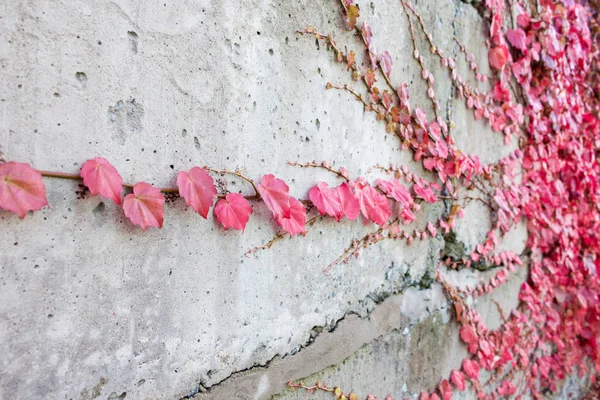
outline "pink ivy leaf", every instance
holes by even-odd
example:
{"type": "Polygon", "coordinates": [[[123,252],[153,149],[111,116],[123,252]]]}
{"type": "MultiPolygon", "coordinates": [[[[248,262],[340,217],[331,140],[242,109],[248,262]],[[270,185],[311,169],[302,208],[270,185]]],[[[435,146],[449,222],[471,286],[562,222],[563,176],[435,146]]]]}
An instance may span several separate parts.
{"type": "Polygon", "coordinates": [[[431,237],[435,237],[437,234],[437,230],[433,225],[431,222],[428,222],[426,227],[427,227],[428,232],[430,233],[431,237]]]}
{"type": "Polygon", "coordinates": [[[379,225],[384,225],[390,217],[391,213],[388,199],[374,188],[370,185],[357,182],[356,185],[356,196],[358,199],[360,206],[360,210],[367,221],[372,221],[379,225]]]}
{"type": "Polygon", "coordinates": [[[440,382],[439,387],[439,389],[442,396],[442,400],[451,400],[452,398],[452,388],[448,380],[444,379],[440,382]]]}
{"type": "Polygon", "coordinates": [[[416,219],[414,214],[409,208],[405,208],[401,211],[400,215],[401,219],[402,219],[404,224],[408,224],[412,222],[416,219]]]}
{"type": "Polygon", "coordinates": [[[190,206],[199,214],[206,219],[210,208],[217,194],[217,190],[214,184],[214,180],[205,169],[198,167],[194,167],[188,172],[180,171],[177,176],[177,185],[179,190],[179,194],[186,200],[186,206],[190,206]]]}
{"type": "Polygon", "coordinates": [[[367,48],[369,48],[371,43],[372,33],[372,31],[370,27],[365,20],[364,22],[363,20],[362,29],[362,34],[364,38],[367,48]]]}
{"type": "Polygon", "coordinates": [[[508,49],[504,46],[498,46],[489,50],[488,57],[490,66],[498,70],[502,69],[506,63],[508,58],[508,49]]]}
{"type": "Polygon", "coordinates": [[[48,204],[45,193],[45,187],[42,180],[42,175],[28,164],[11,161],[0,165],[0,208],[10,211],[24,218],[28,211],[34,211],[40,209],[48,204]]]}
{"type": "Polygon", "coordinates": [[[323,215],[327,214],[335,219],[339,222],[343,216],[342,208],[340,202],[338,191],[329,187],[327,183],[323,182],[319,182],[317,185],[309,190],[309,198],[317,208],[320,214],[323,215]]]}
{"type": "Polygon", "coordinates": [[[350,188],[347,183],[344,182],[339,186],[337,188],[338,195],[340,200],[340,206],[341,212],[345,215],[347,219],[352,220],[357,220],[360,210],[360,205],[358,200],[350,188]]]}
{"type": "Polygon", "coordinates": [[[164,207],[165,199],[160,190],[145,182],[138,182],[133,189],[133,194],[128,194],[123,201],[123,207],[125,215],[136,225],[140,226],[144,232],[149,227],[162,228],[164,215],[164,207]]]}
{"type": "Polygon", "coordinates": [[[302,203],[298,200],[292,197],[289,197],[290,211],[290,217],[279,217],[277,220],[278,224],[287,232],[292,236],[299,234],[305,234],[306,210],[302,203]]]}
{"type": "Polygon", "coordinates": [[[418,184],[413,185],[413,189],[418,196],[422,198],[426,201],[430,203],[433,203],[437,201],[437,198],[433,191],[428,187],[423,187],[420,183],[416,183],[418,184]]]}
{"type": "Polygon", "coordinates": [[[390,54],[386,51],[385,51],[380,55],[379,59],[380,65],[382,69],[382,70],[387,77],[390,77],[392,68],[392,60],[390,54]]]}
{"type": "Polygon", "coordinates": [[[235,193],[230,193],[225,196],[225,198],[218,201],[214,209],[214,213],[217,219],[223,226],[226,229],[232,228],[236,230],[240,230],[243,232],[251,214],[252,214],[253,210],[249,203],[242,194],[235,193]]]}
{"type": "Polygon", "coordinates": [[[502,396],[509,396],[513,395],[516,391],[516,387],[515,386],[512,382],[508,380],[504,380],[501,385],[498,389],[498,393],[502,396]]]}
{"type": "Polygon", "coordinates": [[[459,391],[464,391],[466,387],[465,382],[465,377],[463,373],[457,370],[453,370],[450,375],[450,379],[453,385],[456,386],[459,391]]]}
{"type": "Polygon", "coordinates": [[[263,177],[258,187],[259,192],[263,200],[272,213],[275,219],[284,218],[291,218],[289,186],[282,180],[277,178],[271,174],[263,176],[263,177]]]}
{"type": "Polygon", "coordinates": [[[462,364],[462,368],[466,375],[471,379],[477,381],[478,379],[479,373],[479,369],[480,369],[479,365],[476,361],[469,359],[465,359],[462,364]]]}
{"type": "Polygon", "coordinates": [[[82,166],[80,175],[83,179],[84,185],[88,187],[92,196],[94,196],[98,194],[115,202],[116,204],[121,205],[122,201],[121,196],[123,180],[117,171],[115,167],[104,158],[100,157],[96,157],[85,162],[82,166]]]}
{"type": "Polygon", "coordinates": [[[526,50],[527,43],[526,42],[526,33],[521,29],[519,28],[515,30],[508,30],[506,34],[508,41],[516,48],[523,51],[526,50]]]}
{"type": "Polygon", "coordinates": [[[427,127],[427,118],[425,112],[421,109],[417,107],[416,107],[414,111],[416,121],[422,128],[426,129],[427,127]]]}
{"type": "Polygon", "coordinates": [[[409,189],[407,188],[396,179],[385,180],[379,179],[376,182],[376,183],[382,191],[391,196],[403,207],[406,208],[411,207],[413,203],[413,198],[411,197],[409,189]]]}

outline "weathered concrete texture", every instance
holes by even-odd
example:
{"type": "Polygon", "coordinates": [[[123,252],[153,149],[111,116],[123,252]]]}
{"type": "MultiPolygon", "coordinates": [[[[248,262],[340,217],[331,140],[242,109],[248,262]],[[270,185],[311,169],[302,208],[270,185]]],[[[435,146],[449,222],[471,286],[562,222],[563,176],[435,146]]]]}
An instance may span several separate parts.
{"type": "MultiPolygon", "coordinates": [[[[461,354],[436,286],[423,292],[408,288],[427,287],[444,244],[442,238],[413,244],[386,243],[368,248],[361,257],[324,275],[321,270],[340,255],[350,242],[375,228],[361,223],[319,221],[306,236],[283,241],[249,258],[244,252],[267,242],[277,231],[264,204],[256,204],[245,233],[227,232],[187,210],[180,199],[167,206],[164,229],[143,231],[131,225],[115,205],[97,198],[77,199],[78,183],[48,179],[46,183],[50,208],[21,219],[0,211],[0,353],[0,398],[101,399],[176,399],[209,389],[209,393],[241,393],[240,398],[261,398],[285,389],[285,380],[310,375],[359,353],[361,364],[344,363],[336,377],[341,385],[352,379],[352,364],[372,368],[371,376],[350,386],[370,391],[368,379],[378,377],[377,368],[399,368],[379,387],[396,391],[406,383],[412,393],[433,387],[437,377],[451,369],[461,354]],[[428,349],[430,356],[410,365],[405,361],[428,349]],[[420,302],[435,296],[438,306],[426,310],[420,302]],[[386,345],[393,349],[381,363],[375,361],[386,345]],[[282,374],[270,366],[291,370],[282,374]]],[[[336,181],[328,172],[287,167],[287,161],[325,160],[348,169],[355,176],[377,177],[368,171],[374,164],[405,164],[418,174],[425,174],[378,121],[346,93],[325,90],[325,82],[344,83],[351,81],[344,67],[332,62],[332,54],[312,38],[298,37],[294,31],[311,25],[362,55],[359,39],[344,31],[337,2],[246,0],[143,1],[135,0],[0,0],[0,146],[8,159],[28,162],[40,169],[78,172],[82,162],[97,155],[110,159],[127,182],[145,181],[160,186],[173,185],[176,171],[199,165],[242,170],[253,179],[272,172],[289,183],[293,196],[305,198],[307,189],[318,180],[336,181]]],[[[397,0],[360,2],[362,15],[372,24],[376,48],[388,50],[394,59],[393,82],[409,82],[412,102],[432,114],[418,67],[413,60],[406,19],[397,0]]],[[[483,44],[483,24],[473,7],[454,0],[426,1],[415,1],[439,46],[459,56],[452,38],[454,31],[473,51],[483,44]]],[[[489,162],[501,156],[498,139],[482,124],[471,122],[454,97],[447,75],[436,60],[427,59],[437,80],[436,92],[457,123],[454,132],[459,146],[489,162]],[[473,141],[470,135],[482,133],[481,140],[473,141]]],[[[487,230],[489,216],[484,211],[466,217],[458,239],[468,247],[487,230]]],[[[443,205],[425,208],[415,226],[422,228],[445,212],[443,205]]],[[[222,178],[219,183],[234,191],[251,192],[241,181],[222,178]]],[[[483,66],[483,50],[475,55],[483,66]]]]}

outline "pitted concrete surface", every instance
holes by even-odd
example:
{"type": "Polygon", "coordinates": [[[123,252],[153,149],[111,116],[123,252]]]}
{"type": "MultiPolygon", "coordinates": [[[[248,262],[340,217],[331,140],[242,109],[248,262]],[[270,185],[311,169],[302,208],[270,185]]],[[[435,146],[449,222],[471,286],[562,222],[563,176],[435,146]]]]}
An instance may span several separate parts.
{"type": "MultiPolygon", "coordinates": [[[[0,398],[99,399],[175,399],[196,395],[200,398],[265,398],[285,390],[285,382],[325,370],[352,357],[374,357],[363,349],[437,316],[432,330],[452,330],[438,286],[425,289],[444,244],[442,236],[410,246],[392,242],[370,247],[359,259],[334,267],[326,277],[321,271],[354,240],[375,229],[371,224],[318,221],[305,236],[283,241],[248,258],[243,253],[270,240],[277,231],[264,204],[257,204],[244,234],[222,230],[210,216],[208,222],[187,209],[181,199],[167,206],[164,229],[143,231],[131,225],[118,207],[97,197],[77,199],[78,182],[45,179],[50,207],[23,219],[0,211],[0,398]],[[433,297],[436,307],[423,307],[433,297]]],[[[353,176],[377,177],[369,169],[376,164],[408,165],[416,173],[425,174],[376,119],[346,93],[325,89],[325,83],[350,83],[349,74],[320,43],[294,33],[311,25],[362,55],[358,39],[344,30],[338,2],[247,0],[183,1],[121,0],[0,0],[0,144],[7,159],[27,162],[39,169],[77,173],[84,160],[100,155],[112,161],[127,182],[145,181],[158,186],[174,185],[176,172],[197,165],[241,170],[255,180],[270,172],[287,181],[293,195],[302,199],[317,180],[336,181],[327,171],[289,167],[287,161],[325,160],[348,169],[353,176]]],[[[377,49],[390,51],[394,62],[392,81],[409,83],[412,103],[432,113],[412,50],[406,19],[397,0],[359,1],[362,16],[371,24],[377,49]]],[[[439,46],[455,56],[465,77],[469,71],[452,38],[455,34],[474,54],[485,70],[484,25],[474,7],[454,0],[424,1],[415,1],[439,46]]],[[[459,99],[455,100],[447,74],[434,59],[427,58],[443,110],[451,110],[457,145],[490,163],[506,153],[501,137],[471,118],[459,99]]],[[[490,225],[486,209],[470,210],[457,229],[458,240],[467,248],[480,240],[490,225]]],[[[426,363],[450,366],[463,354],[458,350],[441,354],[436,346],[418,348],[426,363]]],[[[420,227],[444,213],[443,204],[425,208],[416,224],[420,227]]],[[[252,192],[243,182],[224,177],[220,182],[233,191],[252,192]]],[[[518,250],[525,238],[523,226],[505,245],[518,250]]],[[[432,380],[411,380],[410,392],[431,388],[432,380]]],[[[410,357],[403,344],[394,344],[398,350],[392,358],[399,364],[410,357]]],[[[399,369],[390,390],[409,381],[407,369],[399,369]]],[[[343,383],[354,378],[352,367],[334,376],[343,383]]],[[[464,273],[453,278],[459,283],[479,279],[464,273]]],[[[382,364],[365,361],[375,376],[382,364]]],[[[368,377],[363,375],[363,388],[367,391],[368,377]]],[[[491,303],[481,307],[496,313],[491,303]]]]}

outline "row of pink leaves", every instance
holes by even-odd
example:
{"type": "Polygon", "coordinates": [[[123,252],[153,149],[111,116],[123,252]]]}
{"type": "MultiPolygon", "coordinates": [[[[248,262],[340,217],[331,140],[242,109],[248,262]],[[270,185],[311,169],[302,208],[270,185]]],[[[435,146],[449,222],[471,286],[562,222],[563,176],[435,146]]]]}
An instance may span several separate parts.
{"type": "MultiPolygon", "coordinates": [[[[371,221],[379,225],[386,224],[392,213],[389,200],[394,200],[400,205],[399,216],[404,223],[411,223],[415,218],[411,209],[419,209],[408,188],[395,179],[385,180],[377,179],[377,188],[370,185],[362,178],[350,180],[346,170],[342,168],[338,174],[347,181],[336,187],[330,187],[326,182],[320,182],[309,190],[309,199],[322,216],[327,215],[339,221],[344,217],[350,220],[356,220],[361,212],[366,222],[371,221]]],[[[135,183],[133,192],[122,198],[123,180],[115,167],[103,157],[97,157],[85,162],[81,168],[80,177],[93,196],[100,195],[123,207],[125,216],[145,231],[149,227],[161,228],[163,224],[165,198],[160,189],[144,182],[135,183]]],[[[38,210],[48,205],[41,173],[28,164],[11,161],[0,165],[0,208],[13,212],[24,218],[28,211],[38,210]]],[[[253,181],[248,180],[258,192],[253,198],[261,198],[272,213],[277,224],[290,235],[305,234],[306,210],[301,201],[291,196],[287,184],[270,173],[262,177],[260,184],[254,185],[253,181]]],[[[205,168],[194,167],[189,171],[180,171],[177,175],[177,191],[185,200],[187,206],[206,219],[218,193],[213,178],[205,168]]],[[[214,215],[224,228],[244,231],[253,209],[245,196],[237,193],[228,193],[218,200],[214,208],[214,215]]],[[[417,197],[429,202],[435,202],[437,197],[425,181],[417,181],[413,187],[417,197]]]]}

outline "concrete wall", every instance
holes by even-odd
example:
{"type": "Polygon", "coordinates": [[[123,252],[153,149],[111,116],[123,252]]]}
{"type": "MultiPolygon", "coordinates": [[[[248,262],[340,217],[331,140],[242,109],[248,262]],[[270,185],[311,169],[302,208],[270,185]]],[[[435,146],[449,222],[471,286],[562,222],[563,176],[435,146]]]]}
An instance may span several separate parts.
{"type": "MultiPolygon", "coordinates": [[[[245,233],[225,232],[211,218],[207,221],[186,209],[182,199],[166,206],[165,227],[144,232],[131,225],[116,206],[97,197],[77,199],[78,182],[46,179],[50,208],[22,219],[1,211],[0,219],[0,399],[177,399],[188,396],[204,399],[302,398],[285,390],[286,381],[306,377],[360,392],[399,396],[432,389],[466,355],[438,284],[428,284],[445,241],[443,236],[409,246],[391,241],[368,249],[359,259],[333,268],[326,277],[321,271],[353,240],[374,229],[361,223],[320,221],[303,237],[285,240],[253,256],[243,257],[247,250],[267,242],[277,231],[264,204],[257,204],[245,233]]],[[[287,161],[325,160],[348,169],[354,177],[366,173],[373,164],[404,164],[423,174],[395,139],[348,94],[325,90],[325,83],[349,83],[349,75],[324,47],[294,32],[311,25],[336,37],[338,44],[361,51],[356,37],[344,31],[338,1],[210,0],[0,0],[0,144],[7,159],[27,162],[40,169],[78,172],[82,162],[97,155],[110,159],[127,182],[145,181],[160,186],[173,185],[176,171],[199,165],[233,169],[239,167],[253,179],[272,172],[288,182],[295,197],[305,198],[307,189],[319,180],[336,181],[327,171],[289,167],[287,161]]],[[[377,48],[388,50],[394,59],[393,82],[409,82],[413,104],[428,109],[424,83],[414,60],[405,16],[398,0],[359,1],[362,13],[372,25],[377,48]]],[[[469,71],[452,38],[454,34],[477,55],[481,67],[487,71],[484,25],[474,7],[456,0],[416,1],[439,46],[455,56],[465,77],[469,71]]],[[[434,60],[426,58],[437,79],[436,92],[455,123],[453,133],[460,147],[490,163],[509,151],[500,137],[472,118],[460,100],[454,100],[447,74],[434,60]]],[[[474,204],[457,229],[459,241],[471,249],[490,228],[487,208],[474,204]]],[[[494,295],[508,310],[516,304],[516,292],[526,273],[525,269],[494,295]]],[[[485,295],[476,304],[492,325],[500,319],[496,307],[485,295]]],[[[443,204],[424,208],[416,225],[420,227],[444,213],[443,204]]],[[[467,270],[453,275],[455,283],[476,282],[487,274],[467,270]]],[[[505,244],[519,252],[526,234],[522,226],[505,244]]],[[[231,190],[249,191],[242,181],[224,179],[231,190]]]]}

